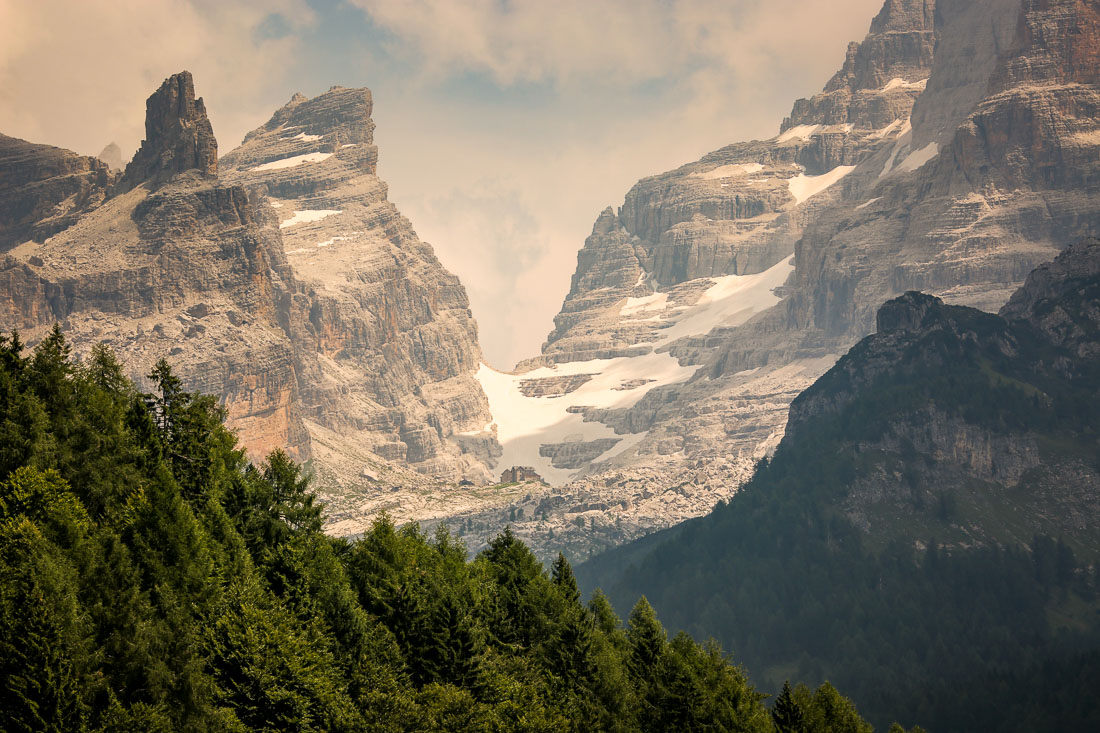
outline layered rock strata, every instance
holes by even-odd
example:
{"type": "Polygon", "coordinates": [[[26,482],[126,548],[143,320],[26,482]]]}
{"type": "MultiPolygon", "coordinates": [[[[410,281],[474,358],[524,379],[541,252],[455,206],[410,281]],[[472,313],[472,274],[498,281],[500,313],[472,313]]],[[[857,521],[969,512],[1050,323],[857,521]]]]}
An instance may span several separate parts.
{"type": "Polygon", "coordinates": [[[491,421],[486,399],[473,376],[481,359],[476,328],[463,285],[438,262],[430,246],[420,241],[409,223],[387,199],[387,185],[376,176],[378,152],[373,142],[372,99],[369,90],[335,87],[314,100],[297,95],[221,161],[223,178],[262,196],[277,215],[288,264],[309,295],[297,307],[300,324],[293,340],[310,361],[300,365],[302,392],[308,424],[321,426],[384,458],[435,476],[490,479],[484,463],[496,449],[492,434],[484,429],[491,421]]]}
{"type": "Polygon", "coordinates": [[[0,134],[0,253],[6,247],[28,240],[41,241],[73,224],[81,215],[102,203],[117,176],[101,161],[52,146],[35,144],[0,134]]]}

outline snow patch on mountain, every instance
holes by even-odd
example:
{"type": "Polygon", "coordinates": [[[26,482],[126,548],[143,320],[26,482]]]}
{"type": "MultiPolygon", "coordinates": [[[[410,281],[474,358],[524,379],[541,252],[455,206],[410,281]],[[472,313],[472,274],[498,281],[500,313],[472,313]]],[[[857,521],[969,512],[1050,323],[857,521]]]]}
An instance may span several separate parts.
{"type": "Polygon", "coordinates": [[[294,211],[293,215],[280,223],[280,228],[285,229],[299,224],[316,222],[333,215],[342,214],[341,210],[323,210],[300,210],[294,211]]]}
{"type": "Polygon", "coordinates": [[[855,166],[838,166],[827,173],[817,176],[807,176],[802,173],[788,181],[789,190],[799,204],[832,186],[855,169],[855,166]]]}
{"type": "Polygon", "coordinates": [[[897,170],[905,172],[913,171],[918,169],[937,156],[939,152],[939,147],[937,143],[933,142],[922,148],[909,154],[902,163],[897,166],[897,170]]]}
{"type": "Polygon", "coordinates": [[[759,172],[764,169],[764,165],[757,163],[749,164],[733,164],[721,166],[706,172],[693,174],[696,177],[708,180],[712,180],[737,177],[759,172]]]}
{"type": "Polygon", "coordinates": [[[249,171],[258,172],[289,168],[308,163],[312,163],[321,162],[332,156],[332,153],[316,152],[293,156],[268,162],[252,168],[249,171]]]}
{"type": "Polygon", "coordinates": [[[596,460],[606,460],[634,447],[645,437],[645,433],[617,435],[612,428],[597,422],[584,422],[582,414],[568,411],[570,407],[631,408],[652,388],[687,381],[699,366],[683,366],[662,348],[683,337],[708,334],[713,328],[738,326],[780,301],[773,291],[785,283],[794,268],[793,256],[761,273],[741,276],[735,275],[707,279],[713,283],[693,306],[668,308],[668,293],[624,300],[618,313],[624,318],[665,309],[663,319],[673,325],[661,330],[661,338],[653,344],[653,350],[637,356],[563,363],[518,374],[503,373],[482,364],[476,376],[488,398],[498,439],[504,450],[497,467],[531,466],[550,483],[561,486],[580,472],[553,466],[550,458],[540,455],[541,445],[615,438],[619,441],[596,460]],[[586,375],[589,380],[564,396],[524,396],[521,386],[524,381],[586,375]]]}

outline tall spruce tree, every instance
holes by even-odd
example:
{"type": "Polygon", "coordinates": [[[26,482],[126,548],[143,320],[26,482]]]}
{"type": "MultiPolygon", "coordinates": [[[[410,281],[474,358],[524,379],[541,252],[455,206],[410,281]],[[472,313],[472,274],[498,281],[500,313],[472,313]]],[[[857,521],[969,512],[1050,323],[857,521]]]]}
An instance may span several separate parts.
{"type": "Polygon", "coordinates": [[[772,717],[777,733],[805,733],[804,712],[798,701],[794,698],[789,681],[785,681],[782,691],[776,699],[771,712],[772,717]]]}

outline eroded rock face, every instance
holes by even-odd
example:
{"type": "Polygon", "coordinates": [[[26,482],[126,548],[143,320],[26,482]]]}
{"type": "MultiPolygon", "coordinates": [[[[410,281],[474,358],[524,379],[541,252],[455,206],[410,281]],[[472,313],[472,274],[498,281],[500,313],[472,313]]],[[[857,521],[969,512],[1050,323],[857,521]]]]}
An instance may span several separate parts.
{"type": "Polygon", "coordinates": [[[463,285],[438,262],[430,246],[420,241],[409,223],[387,199],[387,185],[376,176],[378,152],[373,142],[372,100],[370,90],[336,87],[314,99],[296,96],[222,160],[222,177],[264,197],[279,220],[288,265],[307,293],[301,303],[292,303],[289,320],[299,324],[293,336],[303,355],[300,383],[309,424],[339,434],[344,441],[433,476],[491,481],[484,462],[494,451],[487,402],[473,376],[481,359],[476,330],[463,285]]]}
{"type": "Polygon", "coordinates": [[[167,78],[158,90],[146,102],[146,136],[134,157],[127,166],[119,186],[122,192],[144,183],[159,184],[182,172],[195,171],[204,176],[212,177],[217,175],[217,143],[202,98],[196,98],[193,79],[190,72],[184,71],[167,78]]]}
{"type": "Polygon", "coordinates": [[[832,339],[852,341],[871,330],[876,303],[907,289],[929,290],[952,302],[996,310],[1032,269],[1066,245],[1100,227],[1100,189],[1096,183],[1100,159],[1100,92],[1073,60],[1096,42],[1095,7],[1070,1],[1020,4],[989,1],[985,3],[940,3],[939,12],[946,16],[932,78],[915,111],[911,140],[884,159],[871,160],[849,178],[861,188],[851,192],[853,200],[863,199],[864,209],[840,205],[814,222],[803,238],[787,318],[832,339]],[[984,83],[954,84],[949,81],[957,68],[971,77],[984,75],[984,83]],[[901,158],[923,163],[914,170],[897,170],[901,158]],[[957,121],[943,111],[960,109],[967,102],[971,108],[957,121]],[[983,96],[971,103],[977,87],[983,87],[983,96]]]}
{"type": "Polygon", "coordinates": [[[158,358],[167,357],[187,388],[221,396],[231,424],[254,459],[282,446],[299,460],[313,459],[322,490],[368,487],[388,480],[422,488],[437,480],[468,476],[490,482],[487,466],[496,450],[484,396],[472,376],[481,358],[465,292],[387,200],[385,185],[374,176],[370,91],[335,88],[311,101],[298,95],[228,157],[219,176],[213,132],[187,72],[170,77],[148,101],[147,138],[109,199],[104,197],[113,180],[104,163],[21,141],[3,147],[26,159],[27,174],[15,179],[0,205],[27,210],[25,231],[42,231],[51,220],[43,214],[69,187],[92,192],[66,209],[77,222],[60,234],[11,247],[0,264],[0,321],[33,342],[58,321],[80,354],[101,340],[113,346],[139,383],[158,358]]]}
{"type": "Polygon", "coordinates": [[[40,241],[71,225],[85,212],[99,206],[116,178],[107,165],[98,160],[55,147],[31,143],[15,138],[0,135],[0,254],[6,247],[31,239],[40,241]]]}

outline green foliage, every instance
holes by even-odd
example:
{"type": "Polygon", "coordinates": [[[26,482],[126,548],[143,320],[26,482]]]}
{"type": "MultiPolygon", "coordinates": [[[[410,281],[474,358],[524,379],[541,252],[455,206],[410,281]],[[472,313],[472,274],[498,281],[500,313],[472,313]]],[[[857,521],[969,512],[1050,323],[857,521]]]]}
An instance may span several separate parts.
{"type": "Polygon", "coordinates": [[[771,714],[777,733],[804,733],[806,725],[805,720],[805,712],[800,702],[794,697],[789,681],[785,681],[783,687],[772,708],[771,714]]]}
{"type": "Polygon", "coordinates": [[[97,346],[84,364],[76,364],[57,328],[27,357],[17,335],[0,338],[0,709],[0,730],[23,731],[312,731],[500,731],[771,730],[762,698],[714,643],[700,645],[682,633],[669,642],[651,607],[640,603],[625,632],[602,593],[583,606],[573,571],[563,556],[547,572],[527,547],[507,529],[475,559],[443,526],[429,537],[416,526],[398,528],[384,515],[355,543],[329,538],[321,532],[321,511],[300,468],[281,450],[252,466],[222,423],[224,412],[212,398],[187,392],[164,360],[150,373],[156,394],[140,395],[110,350],[97,346]]]}

